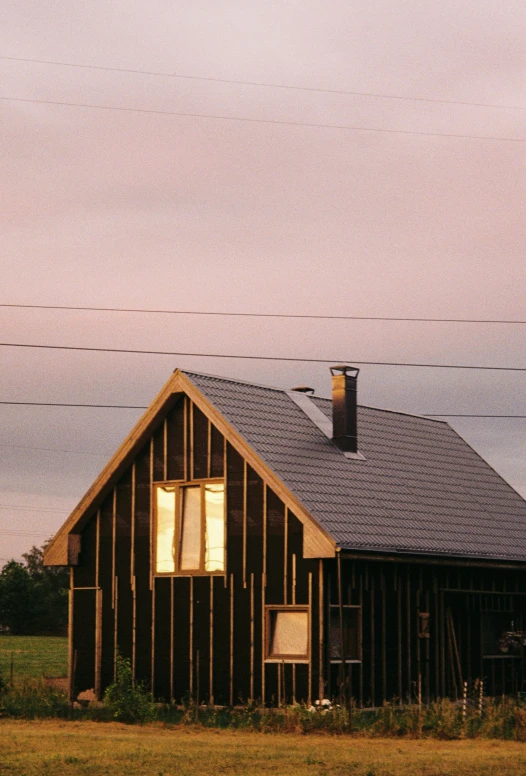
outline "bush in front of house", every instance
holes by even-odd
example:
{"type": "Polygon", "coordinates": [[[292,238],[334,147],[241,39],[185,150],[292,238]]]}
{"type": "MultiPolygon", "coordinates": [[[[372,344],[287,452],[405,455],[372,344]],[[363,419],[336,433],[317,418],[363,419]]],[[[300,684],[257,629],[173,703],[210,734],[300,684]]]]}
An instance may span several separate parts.
{"type": "Polygon", "coordinates": [[[141,683],[134,683],[130,659],[117,656],[116,679],[114,683],[108,686],[104,694],[104,706],[103,711],[117,721],[128,723],[143,723],[154,720],[156,716],[156,707],[152,699],[151,695],[141,683]]]}

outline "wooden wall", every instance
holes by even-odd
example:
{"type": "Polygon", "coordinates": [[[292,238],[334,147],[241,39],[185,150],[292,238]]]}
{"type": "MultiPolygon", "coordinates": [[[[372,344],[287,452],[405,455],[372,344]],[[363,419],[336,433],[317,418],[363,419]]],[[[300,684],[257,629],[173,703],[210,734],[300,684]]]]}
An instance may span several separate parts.
{"type": "Polygon", "coordinates": [[[153,689],[155,698],[180,702],[186,699],[232,705],[253,700],[272,704],[340,696],[366,706],[394,699],[402,703],[461,695],[463,682],[483,678],[488,694],[511,693],[523,688],[523,656],[485,656],[484,618],[504,623],[513,617],[516,631],[525,628],[526,576],[521,570],[443,565],[431,561],[421,564],[354,559],[304,560],[302,556],[303,526],[200,411],[185,396],[166,416],[83,530],[80,565],[72,569],[70,666],[71,694],[93,687],[99,695],[114,678],[117,652],[130,659],[135,677],[153,689]],[[152,570],[152,484],[168,480],[188,480],[193,478],[226,477],[227,506],[227,569],[222,576],[156,577],[152,570]],[[308,604],[311,616],[311,657],[309,663],[267,663],[264,658],[265,605],[308,604]],[[340,603],[361,608],[360,659],[350,663],[332,662],[326,640],[330,606],[338,607],[340,603]],[[421,638],[419,613],[429,614],[429,638],[421,638]]]}
{"type": "MultiPolygon", "coordinates": [[[[361,662],[346,664],[343,676],[341,663],[331,663],[329,654],[325,655],[328,696],[350,694],[360,706],[377,705],[392,700],[405,703],[418,701],[420,691],[423,703],[441,697],[460,698],[465,680],[470,693],[476,680],[483,679],[486,693],[494,696],[513,693],[521,689],[524,676],[524,650],[510,657],[488,647],[495,639],[484,642],[485,618],[494,619],[498,627],[504,627],[513,619],[515,630],[521,631],[526,625],[526,573],[520,570],[451,566],[436,563],[418,564],[342,559],[341,564],[342,602],[362,607],[361,662]],[[421,638],[419,613],[429,615],[429,638],[421,638]],[[494,657],[484,657],[490,651],[494,657]]],[[[339,605],[339,591],[337,561],[326,562],[328,596],[325,607],[339,605]]]]}
{"type": "Polygon", "coordinates": [[[302,559],[303,526],[201,412],[184,396],[161,423],[83,531],[80,564],[72,571],[73,613],[71,633],[72,694],[93,687],[99,695],[114,678],[117,652],[131,660],[134,676],[152,689],[156,698],[180,702],[186,699],[235,705],[252,700],[270,703],[301,701],[309,702],[319,696],[323,658],[320,651],[320,628],[324,606],[319,594],[319,581],[323,579],[322,561],[302,559]],[[159,481],[226,477],[227,522],[227,571],[222,576],[156,577],[152,570],[152,484],[159,481]],[[311,611],[311,659],[309,664],[264,663],[265,605],[307,604],[311,611]]]}

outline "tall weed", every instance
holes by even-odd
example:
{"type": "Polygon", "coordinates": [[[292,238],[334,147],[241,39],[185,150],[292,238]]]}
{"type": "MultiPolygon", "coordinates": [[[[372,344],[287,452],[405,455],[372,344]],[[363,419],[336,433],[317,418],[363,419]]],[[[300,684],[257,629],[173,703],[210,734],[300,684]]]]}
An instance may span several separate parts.
{"type": "Polygon", "coordinates": [[[47,685],[43,678],[37,679],[29,677],[25,677],[12,686],[6,685],[0,695],[0,712],[2,716],[27,718],[31,719],[40,718],[67,718],[69,714],[69,703],[65,693],[47,685]]]}
{"type": "Polygon", "coordinates": [[[130,660],[117,655],[116,678],[114,683],[108,686],[104,694],[104,710],[115,720],[127,723],[142,723],[155,720],[156,708],[151,695],[141,683],[133,683],[133,677],[130,660]]]}
{"type": "Polygon", "coordinates": [[[512,698],[485,699],[482,715],[475,705],[467,707],[465,717],[459,704],[443,698],[423,706],[412,705],[400,706],[396,700],[378,708],[334,707],[322,710],[302,705],[274,708],[267,708],[255,703],[234,707],[197,706],[192,700],[181,706],[154,703],[150,694],[142,684],[133,684],[130,661],[119,657],[116,681],[106,689],[103,704],[94,704],[82,709],[72,709],[65,693],[41,679],[27,678],[11,686],[0,678],[0,717],[88,719],[103,721],[115,720],[128,723],[160,722],[169,725],[230,729],[267,733],[325,733],[331,735],[350,735],[366,737],[429,738],[447,740],[465,738],[501,739],[526,741],[526,702],[512,698]]]}

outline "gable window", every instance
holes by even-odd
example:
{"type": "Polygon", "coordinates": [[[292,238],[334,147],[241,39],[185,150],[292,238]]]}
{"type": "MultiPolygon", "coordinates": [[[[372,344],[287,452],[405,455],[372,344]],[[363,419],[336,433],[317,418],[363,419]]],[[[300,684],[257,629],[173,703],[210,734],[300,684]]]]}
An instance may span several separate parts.
{"type": "Polygon", "coordinates": [[[190,484],[164,484],[155,486],[155,570],[157,574],[202,574],[225,573],[225,490],[223,482],[201,482],[190,484]]]}
{"type": "Polygon", "coordinates": [[[295,606],[269,606],[266,610],[266,660],[272,662],[304,662],[309,660],[309,611],[307,607],[295,606]]]}
{"type": "MultiPolygon", "coordinates": [[[[361,662],[361,607],[345,605],[342,608],[343,638],[343,642],[344,658],[345,662],[361,662]]],[[[340,625],[340,611],[338,606],[330,606],[329,623],[329,652],[331,662],[341,662],[342,658],[342,633],[340,625]]]]}

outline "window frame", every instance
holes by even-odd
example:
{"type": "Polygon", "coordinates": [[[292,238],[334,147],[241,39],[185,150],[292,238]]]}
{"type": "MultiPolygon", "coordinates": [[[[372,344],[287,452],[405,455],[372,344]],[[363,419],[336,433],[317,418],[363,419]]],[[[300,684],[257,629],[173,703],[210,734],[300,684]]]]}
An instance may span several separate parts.
{"type": "Polygon", "coordinates": [[[151,554],[153,577],[226,576],[227,570],[227,514],[226,481],[224,477],[218,478],[206,478],[178,480],[155,481],[152,485],[152,510],[153,514],[152,527],[153,534],[152,539],[152,550],[151,554]],[[179,570],[179,552],[174,560],[175,570],[168,572],[157,571],[157,527],[158,523],[156,490],[165,487],[174,488],[176,496],[176,507],[174,519],[174,535],[176,546],[180,548],[183,503],[182,490],[186,487],[200,487],[200,518],[201,522],[200,529],[200,568],[179,570]],[[224,569],[219,571],[205,571],[206,516],[205,509],[205,485],[224,485],[223,521],[224,529],[224,569]]]}
{"type": "Polygon", "coordinates": [[[311,660],[311,614],[309,605],[265,605],[265,625],[264,662],[269,664],[274,663],[286,663],[309,664],[311,660]],[[288,654],[280,656],[271,654],[271,620],[273,612],[303,612],[307,614],[307,654],[295,655],[288,654]]]}
{"type": "Polygon", "coordinates": [[[330,653],[330,639],[331,617],[331,612],[339,613],[340,605],[338,604],[330,604],[329,607],[328,618],[327,641],[329,656],[329,662],[331,665],[344,663],[347,664],[362,664],[362,606],[354,604],[342,604],[342,609],[345,613],[345,610],[357,610],[357,634],[358,658],[352,658],[346,657],[343,661],[341,657],[332,657],[330,653]]]}

